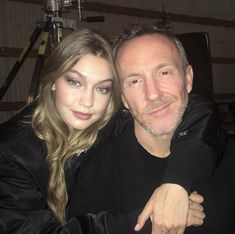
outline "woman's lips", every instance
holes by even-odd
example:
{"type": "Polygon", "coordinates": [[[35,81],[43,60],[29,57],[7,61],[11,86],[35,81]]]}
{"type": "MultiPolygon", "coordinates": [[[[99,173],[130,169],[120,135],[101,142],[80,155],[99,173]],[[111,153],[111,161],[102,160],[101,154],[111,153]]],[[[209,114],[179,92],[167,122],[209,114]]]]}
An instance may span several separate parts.
{"type": "Polygon", "coordinates": [[[78,118],[82,120],[87,120],[91,118],[92,116],[92,114],[81,112],[73,111],[74,115],[78,118]]]}

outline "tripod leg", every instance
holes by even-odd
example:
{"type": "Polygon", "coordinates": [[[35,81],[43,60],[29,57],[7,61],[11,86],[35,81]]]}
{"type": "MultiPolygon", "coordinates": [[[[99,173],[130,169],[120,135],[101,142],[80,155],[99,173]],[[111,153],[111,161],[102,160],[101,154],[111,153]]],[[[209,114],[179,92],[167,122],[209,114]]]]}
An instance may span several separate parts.
{"type": "Polygon", "coordinates": [[[31,102],[37,95],[39,83],[40,79],[41,71],[43,67],[47,53],[47,52],[52,50],[61,40],[63,36],[63,26],[61,22],[55,22],[51,20],[48,20],[45,25],[40,44],[38,52],[38,55],[34,70],[28,96],[28,102],[31,102]]]}
{"type": "Polygon", "coordinates": [[[0,100],[2,99],[4,95],[14,78],[20,68],[25,60],[29,52],[37,40],[42,30],[42,28],[38,25],[37,25],[32,34],[27,44],[23,49],[17,60],[7,77],[2,86],[0,90],[0,100]]]}
{"type": "Polygon", "coordinates": [[[41,71],[43,67],[46,56],[46,53],[49,45],[49,36],[50,26],[51,22],[46,22],[40,43],[38,51],[37,61],[36,61],[33,74],[32,77],[30,88],[29,87],[28,100],[26,101],[30,102],[36,97],[38,89],[41,71]]]}

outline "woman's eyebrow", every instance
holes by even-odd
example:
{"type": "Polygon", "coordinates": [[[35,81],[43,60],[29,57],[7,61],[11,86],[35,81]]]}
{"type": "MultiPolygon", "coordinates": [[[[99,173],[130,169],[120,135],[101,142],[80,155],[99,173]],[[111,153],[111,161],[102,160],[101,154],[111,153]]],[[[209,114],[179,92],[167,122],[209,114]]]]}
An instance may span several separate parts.
{"type": "MultiPolygon", "coordinates": [[[[77,75],[86,79],[89,78],[78,71],[72,69],[67,72],[71,72],[77,74],[77,75]]],[[[97,82],[97,84],[106,83],[106,82],[110,82],[114,83],[114,82],[113,78],[108,78],[97,82]]]]}

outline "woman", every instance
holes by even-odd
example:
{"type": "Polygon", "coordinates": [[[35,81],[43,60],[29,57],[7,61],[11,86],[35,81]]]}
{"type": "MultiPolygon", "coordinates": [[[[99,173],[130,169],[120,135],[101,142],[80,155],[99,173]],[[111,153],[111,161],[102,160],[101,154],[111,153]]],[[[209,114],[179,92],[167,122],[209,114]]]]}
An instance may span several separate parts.
{"type": "MultiPolygon", "coordinates": [[[[84,29],[72,33],[61,42],[51,55],[46,64],[40,81],[39,94],[34,105],[34,110],[30,107],[26,108],[20,113],[1,126],[1,143],[0,147],[1,155],[1,217],[6,217],[0,226],[0,233],[47,233],[47,228],[42,226],[49,222],[65,224],[66,206],[68,199],[64,169],[65,162],[71,162],[73,157],[90,148],[96,139],[98,131],[108,122],[111,116],[117,109],[119,105],[119,96],[114,65],[112,55],[112,50],[109,44],[102,36],[88,29],[84,29]],[[22,185],[15,182],[25,181],[22,185]],[[33,225],[26,225],[30,221],[33,225]]],[[[80,225],[75,221],[68,225],[74,232],[79,233],[80,225]]],[[[50,224],[49,233],[58,230],[50,224]]],[[[75,161],[81,161],[75,156],[75,161]]]]}
{"type": "Polygon", "coordinates": [[[41,78],[38,96],[34,104],[27,107],[0,127],[0,233],[77,233],[128,233],[128,229],[132,228],[129,223],[129,218],[133,220],[139,213],[135,211],[127,215],[113,216],[105,211],[96,215],[90,214],[66,220],[67,204],[73,189],[73,182],[80,165],[86,158],[86,154],[80,154],[89,149],[96,140],[99,129],[103,128],[109,120],[114,112],[118,109],[120,96],[117,81],[110,45],[102,36],[88,29],[84,29],[72,33],[63,40],[52,53],[46,64],[41,78]]]}

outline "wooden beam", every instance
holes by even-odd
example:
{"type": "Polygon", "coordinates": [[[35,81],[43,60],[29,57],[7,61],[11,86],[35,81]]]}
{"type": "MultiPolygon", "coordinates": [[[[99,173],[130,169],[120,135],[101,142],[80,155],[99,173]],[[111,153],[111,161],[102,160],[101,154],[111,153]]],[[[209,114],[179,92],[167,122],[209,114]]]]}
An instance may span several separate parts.
{"type": "MultiPolygon", "coordinates": [[[[19,48],[5,47],[0,47],[0,57],[18,57],[20,55],[23,48],[19,48]]],[[[38,51],[37,49],[33,49],[29,52],[28,57],[32,57],[33,58],[37,57],[37,53],[38,51]]]]}
{"type": "MultiPolygon", "coordinates": [[[[93,11],[110,13],[115,14],[127,15],[141,17],[145,18],[149,18],[164,19],[168,21],[174,21],[187,23],[196,24],[209,25],[214,26],[235,28],[235,21],[225,20],[213,18],[204,17],[192,16],[167,12],[161,12],[153,10],[151,10],[136,8],[126,7],[101,3],[93,2],[82,2],[82,7],[86,10],[93,11]]],[[[7,0],[10,1],[18,1],[22,2],[38,4],[42,4],[42,0],[7,0]]],[[[76,6],[73,7],[76,8],[76,6]]]]}

